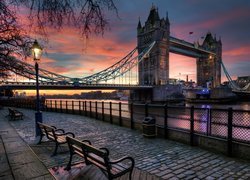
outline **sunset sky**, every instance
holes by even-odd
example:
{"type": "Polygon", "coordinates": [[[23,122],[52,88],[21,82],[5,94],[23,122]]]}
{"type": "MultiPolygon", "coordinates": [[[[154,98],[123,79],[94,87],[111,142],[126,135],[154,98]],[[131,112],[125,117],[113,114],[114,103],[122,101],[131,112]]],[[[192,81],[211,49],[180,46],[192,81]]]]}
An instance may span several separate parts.
{"type": "MultiPolygon", "coordinates": [[[[250,1],[244,0],[190,0],[186,1],[180,0],[135,0],[131,1],[121,0],[114,0],[118,10],[119,18],[113,13],[107,13],[107,18],[110,23],[110,29],[106,31],[103,36],[92,36],[84,43],[79,36],[77,30],[69,28],[65,28],[60,34],[51,30],[49,38],[49,43],[46,49],[46,54],[43,55],[40,66],[47,70],[71,77],[81,77],[95,73],[113,64],[119,60],[135,47],[137,43],[136,33],[139,16],[143,25],[149,14],[152,3],[157,7],[161,18],[166,16],[167,11],[170,22],[170,35],[191,42],[197,41],[202,42],[201,38],[209,31],[218,38],[221,37],[223,48],[223,61],[228,71],[233,78],[250,75],[250,1]],[[190,36],[189,32],[194,32],[190,36]]],[[[195,59],[177,55],[171,53],[170,58],[170,78],[185,79],[187,73],[190,79],[196,80],[196,64],[195,59]]],[[[222,82],[226,80],[223,72],[222,82]]]]}

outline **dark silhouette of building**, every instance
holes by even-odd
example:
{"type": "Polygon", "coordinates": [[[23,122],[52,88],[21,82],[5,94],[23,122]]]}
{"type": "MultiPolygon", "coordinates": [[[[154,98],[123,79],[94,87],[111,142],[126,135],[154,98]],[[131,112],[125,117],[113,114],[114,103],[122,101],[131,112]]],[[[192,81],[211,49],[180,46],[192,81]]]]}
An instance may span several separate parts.
{"type": "Polygon", "coordinates": [[[220,86],[221,82],[221,71],[222,51],[222,44],[220,39],[218,40],[217,41],[216,36],[211,36],[213,35],[209,32],[208,32],[201,46],[202,47],[207,50],[214,52],[217,56],[211,55],[208,57],[203,57],[197,58],[197,84],[200,86],[206,86],[207,82],[211,82],[211,86],[214,87],[220,86]]]}
{"type": "Polygon", "coordinates": [[[138,53],[141,53],[144,48],[154,41],[156,41],[156,44],[149,55],[149,56],[139,63],[139,84],[144,85],[162,85],[166,84],[169,77],[169,43],[170,25],[169,20],[167,15],[165,19],[159,17],[158,11],[155,6],[152,6],[150,13],[144,26],[142,26],[140,20],[139,20],[137,28],[137,35],[138,53]]]}

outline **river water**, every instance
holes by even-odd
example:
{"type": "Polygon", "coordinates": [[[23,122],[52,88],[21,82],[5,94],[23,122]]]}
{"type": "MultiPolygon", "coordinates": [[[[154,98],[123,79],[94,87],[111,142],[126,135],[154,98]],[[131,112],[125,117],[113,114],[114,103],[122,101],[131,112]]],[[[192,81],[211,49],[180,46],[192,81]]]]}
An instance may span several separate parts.
{"type": "Polygon", "coordinates": [[[187,102],[186,107],[190,107],[193,106],[199,108],[207,108],[224,109],[231,108],[239,110],[250,110],[250,100],[249,98],[249,102],[239,102],[224,104],[215,104],[203,103],[205,104],[198,103],[200,104],[196,103],[191,104],[193,103],[188,103],[187,102]]]}

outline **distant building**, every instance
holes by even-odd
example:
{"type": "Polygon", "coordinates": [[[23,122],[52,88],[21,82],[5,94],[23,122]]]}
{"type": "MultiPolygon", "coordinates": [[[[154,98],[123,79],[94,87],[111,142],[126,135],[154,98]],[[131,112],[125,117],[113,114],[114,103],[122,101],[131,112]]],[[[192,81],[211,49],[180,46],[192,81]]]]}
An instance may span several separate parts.
{"type": "Polygon", "coordinates": [[[19,97],[19,93],[17,91],[13,94],[16,94],[13,96],[18,97],[19,97]]]}
{"type": "Polygon", "coordinates": [[[26,92],[21,92],[19,95],[19,97],[26,97],[26,92]]]}
{"type": "Polygon", "coordinates": [[[236,82],[241,88],[245,86],[250,83],[250,76],[240,76],[242,77],[238,77],[236,81],[236,82]]]}

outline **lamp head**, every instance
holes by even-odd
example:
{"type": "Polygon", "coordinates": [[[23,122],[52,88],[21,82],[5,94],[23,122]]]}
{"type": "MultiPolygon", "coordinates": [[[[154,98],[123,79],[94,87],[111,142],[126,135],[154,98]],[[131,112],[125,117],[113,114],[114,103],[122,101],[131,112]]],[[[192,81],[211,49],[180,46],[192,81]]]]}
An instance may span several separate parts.
{"type": "Polygon", "coordinates": [[[36,39],[33,44],[31,49],[32,51],[32,55],[34,59],[34,61],[39,61],[41,57],[42,53],[42,48],[37,41],[36,39]]]}

